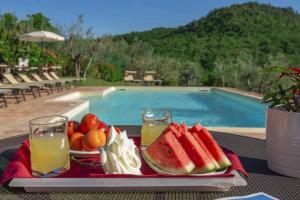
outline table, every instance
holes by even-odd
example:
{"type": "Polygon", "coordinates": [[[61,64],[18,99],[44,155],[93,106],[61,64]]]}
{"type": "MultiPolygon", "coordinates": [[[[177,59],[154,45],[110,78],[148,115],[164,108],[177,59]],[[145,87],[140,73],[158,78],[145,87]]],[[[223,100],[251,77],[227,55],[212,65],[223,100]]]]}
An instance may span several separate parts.
{"type": "MultiPolygon", "coordinates": [[[[266,145],[265,141],[246,137],[215,132],[213,134],[217,141],[223,146],[235,152],[239,155],[241,161],[250,177],[247,180],[249,186],[243,187],[234,187],[228,192],[208,192],[204,193],[192,192],[177,192],[173,191],[167,192],[140,192],[136,191],[130,192],[77,193],[26,193],[21,189],[11,189],[6,185],[0,188],[0,199],[72,199],[137,199],[155,199],[159,200],[168,199],[212,199],[224,197],[245,195],[258,192],[264,192],[280,199],[300,199],[300,179],[283,176],[271,171],[267,168],[266,153],[266,145]]],[[[24,135],[0,140],[0,176],[5,168],[14,152],[20,145],[23,140],[29,136],[24,135]]],[[[127,134],[136,135],[140,133],[141,126],[118,126],[127,131],[127,134]]]]}

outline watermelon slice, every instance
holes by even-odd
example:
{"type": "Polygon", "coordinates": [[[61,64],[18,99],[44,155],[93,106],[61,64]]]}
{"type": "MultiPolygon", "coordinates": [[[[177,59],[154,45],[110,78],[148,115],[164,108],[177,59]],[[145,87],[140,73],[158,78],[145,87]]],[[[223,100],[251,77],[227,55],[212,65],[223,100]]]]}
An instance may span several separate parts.
{"type": "Polygon", "coordinates": [[[193,133],[196,133],[206,146],[214,158],[218,163],[221,168],[225,168],[232,165],[230,161],[225,154],[222,149],[213,137],[209,131],[205,128],[203,128],[200,124],[196,124],[195,126],[191,128],[191,131],[196,131],[193,133]],[[200,129],[201,126],[202,128],[200,129]]]}
{"type": "Polygon", "coordinates": [[[218,168],[215,166],[213,162],[208,156],[204,150],[195,139],[190,132],[186,131],[188,132],[183,132],[180,138],[178,138],[179,141],[190,158],[194,163],[196,167],[195,168],[193,171],[193,173],[203,173],[210,172],[218,168]]]}
{"type": "Polygon", "coordinates": [[[188,130],[192,133],[195,133],[193,132],[197,133],[201,131],[202,128],[203,130],[203,126],[199,123],[196,124],[191,128],[188,130]]]}
{"type": "Polygon", "coordinates": [[[184,123],[183,122],[180,126],[180,128],[183,132],[187,132],[188,130],[188,128],[186,124],[184,123]]]}
{"type": "Polygon", "coordinates": [[[175,134],[176,138],[182,137],[181,136],[181,132],[179,131],[180,127],[179,125],[174,122],[172,122],[172,123],[167,126],[169,127],[166,127],[166,128],[163,132],[162,134],[166,133],[170,131],[174,134],[175,134]]]}
{"type": "Polygon", "coordinates": [[[171,131],[168,131],[157,138],[152,144],[148,146],[144,152],[144,156],[145,156],[147,160],[157,167],[162,170],[170,173],[181,174],[186,174],[191,172],[195,167],[194,163],[189,157],[181,145],[171,131]]]}
{"type": "Polygon", "coordinates": [[[207,148],[206,146],[196,133],[192,133],[193,136],[198,143],[203,149],[205,153],[206,153],[208,157],[214,164],[216,168],[216,169],[220,169],[221,168],[217,161],[214,158],[210,152],[207,148]]]}

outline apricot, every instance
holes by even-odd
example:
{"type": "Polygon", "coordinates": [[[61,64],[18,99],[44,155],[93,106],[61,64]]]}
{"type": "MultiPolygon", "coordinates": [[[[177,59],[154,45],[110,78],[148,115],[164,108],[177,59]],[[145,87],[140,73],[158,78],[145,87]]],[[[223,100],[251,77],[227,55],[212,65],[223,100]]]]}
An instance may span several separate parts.
{"type": "Polygon", "coordinates": [[[87,148],[86,150],[90,149],[94,149],[100,147],[100,146],[104,146],[106,143],[106,136],[104,132],[102,130],[98,129],[96,130],[92,130],[87,133],[84,137],[82,143],[85,148],[87,148]]]}
{"type": "Polygon", "coordinates": [[[96,148],[91,148],[87,145],[85,140],[83,138],[81,141],[81,144],[83,148],[83,150],[88,151],[95,151],[98,149],[96,148]]]}
{"type": "Polygon", "coordinates": [[[89,114],[91,113],[87,114],[82,118],[80,125],[80,130],[84,133],[86,133],[92,130],[94,130],[98,129],[99,123],[99,119],[93,114],[89,114]]]}
{"type": "Polygon", "coordinates": [[[69,140],[70,145],[70,149],[74,150],[78,150],[79,151],[83,150],[82,141],[84,137],[84,134],[79,132],[77,132],[73,134],[72,135],[69,140]]]}

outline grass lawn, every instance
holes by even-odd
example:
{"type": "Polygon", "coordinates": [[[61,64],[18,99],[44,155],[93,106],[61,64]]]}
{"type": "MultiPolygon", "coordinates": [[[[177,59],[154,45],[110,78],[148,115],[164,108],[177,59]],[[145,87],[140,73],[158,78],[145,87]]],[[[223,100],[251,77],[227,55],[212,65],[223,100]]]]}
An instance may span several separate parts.
{"type": "Polygon", "coordinates": [[[122,79],[122,81],[115,82],[111,82],[100,79],[91,78],[87,78],[86,81],[84,81],[79,85],[84,86],[144,86],[144,83],[137,83],[131,82],[125,83],[122,79]]]}
{"type": "Polygon", "coordinates": [[[125,82],[123,81],[115,82],[111,82],[100,79],[88,78],[85,80],[87,81],[83,81],[81,85],[84,86],[124,86],[125,84],[125,82]]]}

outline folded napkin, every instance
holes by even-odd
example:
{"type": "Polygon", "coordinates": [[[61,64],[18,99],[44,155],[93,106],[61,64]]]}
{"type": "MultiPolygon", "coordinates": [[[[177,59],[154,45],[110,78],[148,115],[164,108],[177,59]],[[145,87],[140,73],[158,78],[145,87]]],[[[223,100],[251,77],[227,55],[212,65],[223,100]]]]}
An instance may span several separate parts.
{"type": "MultiPolygon", "coordinates": [[[[185,175],[171,175],[173,176],[163,175],[159,174],[154,171],[142,160],[142,164],[141,171],[143,175],[134,175],[124,174],[120,175],[114,174],[105,174],[101,167],[85,166],[79,165],[78,163],[71,161],[70,169],[65,173],[54,178],[131,178],[148,178],[183,177],[204,178],[202,177],[193,176],[185,175]]],[[[0,180],[0,186],[1,186],[8,181],[14,178],[36,178],[31,175],[30,156],[29,141],[25,140],[20,148],[17,150],[9,163],[0,180]]],[[[238,157],[234,152],[224,149],[225,154],[227,155],[232,164],[225,174],[217,175],[212,175],[208,177],[230,177],[235,176],[229,172],[236,170],[248,177],[247,173],[243,167],[238,157]]],[[[140,147],[140,137],[132,137],[136,145],[140,147]]]]}

